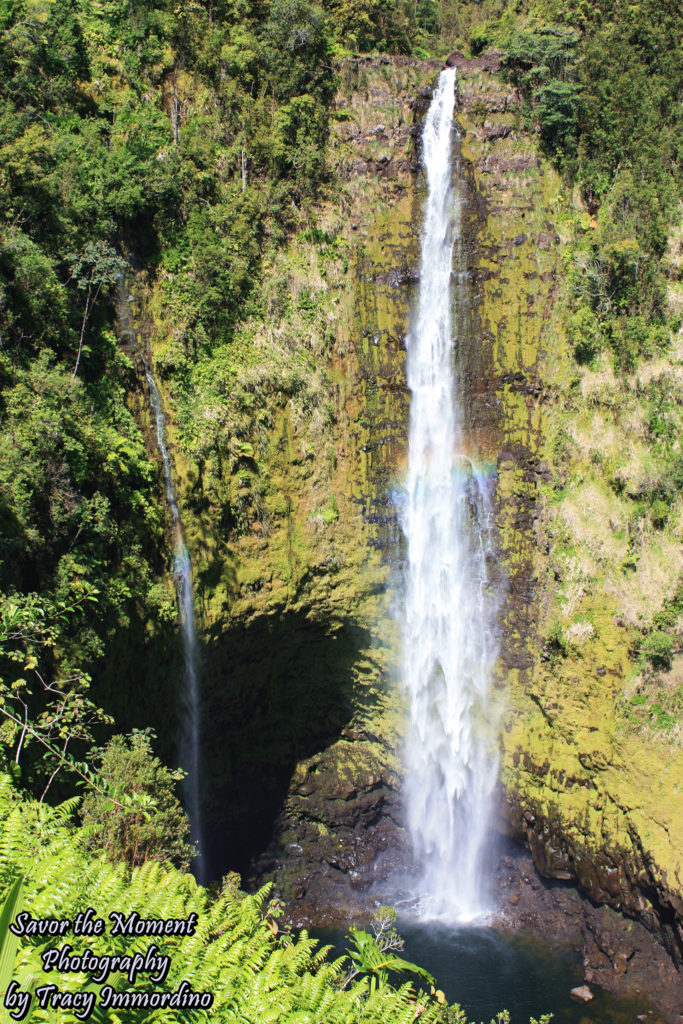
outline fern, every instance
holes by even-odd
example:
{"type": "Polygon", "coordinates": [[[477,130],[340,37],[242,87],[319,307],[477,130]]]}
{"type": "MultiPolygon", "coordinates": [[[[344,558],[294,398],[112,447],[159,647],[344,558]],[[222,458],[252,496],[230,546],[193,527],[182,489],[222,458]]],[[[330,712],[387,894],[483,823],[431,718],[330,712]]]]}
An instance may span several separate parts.
{"type": "MultiPolygon", "coordinates": [[[[80,830],[70,825],[73,801],[54,809],[18,799],[6,777],[0,776],[0,901],[6,898],[16,877],[24,877],[24,906],[35,917],[71,918],[90,907],[108,923],[103,936],[77,936],[71,932],[62,939],[34,936],[20,937],[13,975],[25,989],[57,978],[43,973],[41,955],[46,949],[69,942],[72,956],[91,948],[94,955],[142,952],[153,944],[171,958],[170,972],[162,990],[172,992],[184,981],[196,992],[212,992],[215,1001],[210,1009],[107,1009],[96,1003],[91,1019],[93,1024],[195,1024],[210,1020],[225,1024],[416,1024],[435,1024],[441,1009],[426,996],[417,998],[409,985],[395,989],[382,978],[362,979],[342,990],[345,960],[328,961],[328,947],[321,947],[303,931],[299,936],[279,935],[268,919],[269,886],[254,895],[227,893],[212,901],[191,876],[151,861],[132,871],[123,866],[114,866],[87,853],[80,830]],[[113,909],[127,915],[134,911],[144,918],[187,918],[192,912],[199,917],[195,934],[179,936],[111,936],[109,914],[113,909]]],[[[40,1009],[34,998],[31,1023],[76,1024],[77,1017],[71,1009],[40,1009]]],[[[61,992],[100,991],[88,974],[60,974],[57,979],[61,992]]],[[[117,992],[131,988],[125,976],[112,974],[107,981],[117,992]]],[[[138,975],[134,991],[152,991],[155,987],[146,975],[138,975]]]]}

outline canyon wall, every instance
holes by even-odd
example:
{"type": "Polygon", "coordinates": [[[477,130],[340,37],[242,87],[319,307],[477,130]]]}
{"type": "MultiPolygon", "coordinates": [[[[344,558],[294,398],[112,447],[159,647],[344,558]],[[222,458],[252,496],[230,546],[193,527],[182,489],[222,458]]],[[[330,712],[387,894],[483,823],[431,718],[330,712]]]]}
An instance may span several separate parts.
{"type": "MultiPolygon", "coordinates": [[[[252,395],[250,440],[232,444],[224,472],[234,505],[245,509],[239,530],[215,521],[203,467],[177,461],[205,648],[205,793],[214,872],[237,866],[251,880],[273,878],[295,923],[360,913],[367,887],[409,859],[400,798],[400,754],[405,708],[396,684],[397,629],[392,612],[401,545],[392,496],[405,459],[408,406],[404,345],[417,273],[423,181],[418,167],[420,127],[440,65],[403,57],[347,60],[340,70],[334,122],[326,157],[332,175],[317,206],[316,229],[299,232],[274,259],[263,287],[267,320],[254,327],[264,366],[273,351],[308,377],[305,386],[278,389],[258,362],[245,372],[244,391],[252,395]]],[[[568,224],[579,206],[540,152],[517,90],[504,83],[495,53],[470,61],[453,54],[458,70],[458,152],[455,170],[467,184],[463,223],[471,294],[465,379],[471,450],[496,470],[502,651],[493,700],[502,713],[498,829],[527,842],[541,874],[578,883],[586,894],[642,920],[680,955],[683,915],[681,866],[683,761],[678,741],[628,717],[634,677],[634,623],[619,605],[619,580],[650,595],[649,615],[669,599],[676,585],[674,541],[653,531],[643,539],[639,561],[625,567],[630,540],[618,523],[629,513],[600,478],[602,464],[587,446],[580,484],[581,521],[562,462],[558,437],[578,438],[602,409],[602,426],[616,403],[608,372],[578,371],[565,339],[568,224]]],[[[614,412],[608,442],[626,450],[634,441],[614,412]]],[[[677,374],[673,356],[649,374],[677,374]]],[[[667,684],[675,691],[680,665],[675,657],[667,684]]],[[[163,339],[155,338],[155,352],[163,359],[163,339]]]]}

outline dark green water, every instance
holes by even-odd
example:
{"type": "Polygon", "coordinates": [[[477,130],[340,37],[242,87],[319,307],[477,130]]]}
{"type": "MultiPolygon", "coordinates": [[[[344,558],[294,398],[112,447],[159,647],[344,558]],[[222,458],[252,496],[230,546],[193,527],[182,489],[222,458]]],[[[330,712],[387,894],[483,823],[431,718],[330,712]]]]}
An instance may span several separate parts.
{"type": "MultiPolygon", "coordinates": [[[[514,933],[503,933],[490,928],[463,927],[453,930],[434,923],[420,924],[400,919],[397,927],[406,942],[403,957],[424,967],[432,973],[449,1001],[459,1003],[472,1021],[489,1021],[501,1008],[510,1011],[513,1024],[526,1024],[531,1016],[538,1018],[543,1014],[552,1013],[555,1024],[637,1024],[636,1015],[647,1013],[651,1006],[641,1000],[615,997],[591,985],[595,998],[588,1004],[578,1003],[569,996],[570,989],[583,984],[580,957],[571,951],[556,952],[538,939],[514,933]]],[[[344,953],[348,945],[343,931],[315,931],[315,936],[334,947],[336,956],[344,953]]]]}

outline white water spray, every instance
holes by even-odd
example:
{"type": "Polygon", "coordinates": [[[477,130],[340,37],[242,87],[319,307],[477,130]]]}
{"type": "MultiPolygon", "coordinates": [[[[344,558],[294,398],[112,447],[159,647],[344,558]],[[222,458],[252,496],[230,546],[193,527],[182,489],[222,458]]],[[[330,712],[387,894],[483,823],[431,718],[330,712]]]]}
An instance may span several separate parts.
{"type": "Polygon", "coordinates": [[[202,883],[200,775],[201,728],[200,721],[200,690],[190,558],[185,542],[173,484],[170,459],[166,442],[165,418],[160,393],[152,373],[146,368],[146,375],[150,392],[150,402],[155,417],[158,447],[162,457],[167,500],[173,521],[174,539],[174,575],[179,593],[181,634],[184,658],[183,718],[181,728],[179,760],[187,774],[183,782],[183,791],[190,824],[192,842],[198,846],[200,853],[193,868],[198,880],[202,883]]]}
{"type": "Polygon", "coordinates": [[[482,864],[496,764],[483,735],[487,694],[496,653],[494,605],[489,596],[486,565],[492,518],[485,477],[466,455],[460,402],[462,387],[455,370],[451,307],[453,299],[464,298],[464,286],[457,283],[455,297],[451,292],[453,249],[460,232],[460,198],[452,183],[452,151],[455,69],[443,71],[424,125],[423,146],[428,189],[422,237],[418,312],[408,338],[407,375],[411,396],[408,471],[401,517],[407,548],[402,674],[410,700],[406,795],[409,825],[417,861],[423,873],[420,883],[420,908],[425,917],[470,920],[487,910],[482,864]]]}

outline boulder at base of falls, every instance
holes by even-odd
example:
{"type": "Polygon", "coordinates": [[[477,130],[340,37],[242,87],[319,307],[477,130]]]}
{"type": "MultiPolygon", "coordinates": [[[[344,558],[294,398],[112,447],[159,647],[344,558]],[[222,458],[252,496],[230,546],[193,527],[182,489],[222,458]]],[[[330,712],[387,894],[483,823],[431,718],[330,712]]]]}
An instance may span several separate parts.
{"type": "Polygon", "coordinates": [[[574,988],[570,992],[570,996],[579,1002],[586,1003],[592,1000],[594,997],[592,992],[588,985],[584,985],[574,988]]]}

